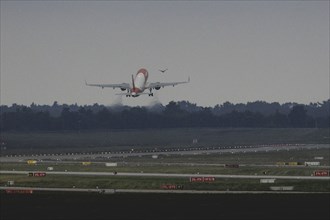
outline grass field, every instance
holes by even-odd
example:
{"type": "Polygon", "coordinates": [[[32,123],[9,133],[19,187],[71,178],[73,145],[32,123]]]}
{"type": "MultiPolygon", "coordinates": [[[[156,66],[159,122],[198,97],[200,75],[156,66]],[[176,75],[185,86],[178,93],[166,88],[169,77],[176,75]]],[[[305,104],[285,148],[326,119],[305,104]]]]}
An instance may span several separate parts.
{"type": "Polygon", "coordinates": [[[329,129],[298,128],[276,129],[264,129],[266,128],[254,129],[247,128],[239,129],[188,128],[183,128],[179,129],[161,129],[139,130],[110,130],[106,131],[56,132],[1,132],[1,139],[5,144],[2,148],[1,154],[19,153],[33,153],[87,151],[118,150],[139,149],[146,148],[193,147],[224,146],[246,145],[267,144],[289,144],[293,143],[306,144],[313,143],[326,144],[330,144],[329,129]],[[194,138],[199,142],[193,144],[194,138]]]}
{"type": "Polygon", "coordinates": [[[320,161],[321,165],[325,165],[326,166],[330,164],[330,150],[329,148],[294,150],[282,150],[281,147],[278,147],[278,151],[260,152],[239,152],[227,153],[213,153],[207,154],[207,153],[191,155],[181,155],[179,154],[171,155],[164,153],[158,153],[158,159],[154,159],[150,156],[134,156],[126,157],[98,158],[98,161],[107,161],[123,163],[132,163],[136,165],[140,163],[153,165],[156,163],[161,163],[166,165],[168,163],[177,163],[177,165],[184,163],[191,164],[195,163],[204,164],[216,164],[220,165],[225,164],[235,164],[274,165],[278,162],[298,162],[302,163],[305,161],[314,161],[316,157],[323,157],[324,159],[320,161]]]}
{"type": "Polygon", "coordinates": [[[0,179],[0,183],[2,186],[6,184],[6,180],[11,180],[15,182],[15,186],[57,188],[87,188],[110,189],[160,189],[162,185],[167,184],[181,185],[186,190],[206,190],[229,191],[270,191],[270,186],[294,186],[294,191],[319,192],[330,192],[330,186],[329,182],[322,180],[285,180],[279,179],[274,182],[276,183],[268,184],[261,184],[259,179],[251,179],[247,180],[237,179],[216,179],[216,181],[211,183],[198,183],[190,182],[188,178],[169,178],[147,177],[124,177],[120,176],[102,177],[75,176],[57,175],[48,175],[45,177],[29,177],[25,175],[1,175],[0,179]]]}

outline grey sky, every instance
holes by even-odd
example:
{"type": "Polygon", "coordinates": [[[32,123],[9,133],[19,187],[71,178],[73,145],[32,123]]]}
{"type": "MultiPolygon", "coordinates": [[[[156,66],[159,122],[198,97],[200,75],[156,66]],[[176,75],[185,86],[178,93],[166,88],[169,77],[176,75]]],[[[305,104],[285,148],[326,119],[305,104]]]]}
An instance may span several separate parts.
{"type": "Polygon", "coordinates": [[[144,67],[149,71],[149,81],[154,82],[161,81],[166,82],[187,80],[190,75],[192,83],[162,89],[157,92],[156,97],[122,98],[122,104],[143,106],[157,100],[165,105],[170,101],[186,100],[204,106],[212,106],[228,101],[235,103],[259,100],[282,103],[291,101],[301,103],[322,101],[329,98],[329,1],[196,1],[192,2],[184,1],[141,1],[137,2],[80,1],[1,1],[1,104],[11,105],[13,103],[29,105],[33,102],[37,104],[68,103],[89,104],[98,103],[108,105],[118,102],[120,98],[114,95],[118,90],[89,87],[84,86],[84,80],[93,83],[113,83],[130,82],[132,76],[139,68],[144,67]],[[165,74],[158,72],[159,68],[169,68],[165,74]]]}

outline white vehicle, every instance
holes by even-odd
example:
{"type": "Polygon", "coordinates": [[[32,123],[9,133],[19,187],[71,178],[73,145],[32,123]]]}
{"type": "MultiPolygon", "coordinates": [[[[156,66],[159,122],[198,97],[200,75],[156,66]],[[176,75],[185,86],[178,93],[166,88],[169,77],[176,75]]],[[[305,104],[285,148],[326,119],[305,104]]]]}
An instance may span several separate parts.
{"type": "Polygon", "coordinates": [[[180,84],[189,83],[190,81],[190,77],[188,77],[188,81],[178,82],[164,82],[166,83],[159,82],[149,83],[147,82],[148,78],[148,72],[145,68],[141,68],[137,73],[135,77],[132,74],[132,84],[127,83],[115,84],[90,84],[86,82],[85,82],[87,86],[94,86],[103,88],[108,87],[115,89],[115,88],[119,88],[123,91],[128,91],[125,93],[118,93],[115,95],[126,95],[126,97],[137,97],[144,94],[148,94],[149,96],[153,96],[152,89],[158,90],[167,86],[173,86],[180,84]],[[149,92],[145,93],[144,90],[149,90],[149,92]]]}

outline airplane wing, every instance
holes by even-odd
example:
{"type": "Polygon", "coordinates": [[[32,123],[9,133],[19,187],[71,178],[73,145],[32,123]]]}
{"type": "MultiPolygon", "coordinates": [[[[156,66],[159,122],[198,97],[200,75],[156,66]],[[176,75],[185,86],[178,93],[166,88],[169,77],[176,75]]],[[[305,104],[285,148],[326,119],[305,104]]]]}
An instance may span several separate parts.
{"type": "Polygon", "coordinates": [[[188,83],[190,82],[190,78],[189,76],[188,81],[178,82],[168,82],[164,83],[160,82],[150,83],[146,86],[146,89],[155,89],[164,88],[166,86],[173,86],[173,87],[180,84],[188,83]]]}
{"type": "Polygon", "coordinates": [[[85,84],[88,86],[92,86],[99,87],[103,88],[108,87],[115,89],[116,88],[125,89],[129,89],[130,87],[131,86],[127,83],[115,84],[90,84],[85,81],[85,84]]]}

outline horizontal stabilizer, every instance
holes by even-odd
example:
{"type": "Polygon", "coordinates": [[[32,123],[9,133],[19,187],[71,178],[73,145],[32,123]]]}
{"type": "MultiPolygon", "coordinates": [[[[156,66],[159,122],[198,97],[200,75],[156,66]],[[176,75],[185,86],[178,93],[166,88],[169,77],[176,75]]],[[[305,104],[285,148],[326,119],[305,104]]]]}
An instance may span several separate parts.
{"type": "Polygon", "coordinates": [[[132,95],[129,93],[117,93],[114,95],[132,95]]]}
{"type": "MultiPolygon", "coordinates": [[[[117,93],[114,95],[123,95],[132,96],[132,94],[130,93],[117,93]]],[[[139,93],[136,95],[148,95],[151,93],[139,93]]]]}

